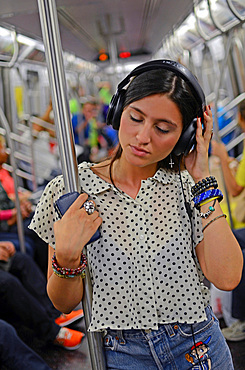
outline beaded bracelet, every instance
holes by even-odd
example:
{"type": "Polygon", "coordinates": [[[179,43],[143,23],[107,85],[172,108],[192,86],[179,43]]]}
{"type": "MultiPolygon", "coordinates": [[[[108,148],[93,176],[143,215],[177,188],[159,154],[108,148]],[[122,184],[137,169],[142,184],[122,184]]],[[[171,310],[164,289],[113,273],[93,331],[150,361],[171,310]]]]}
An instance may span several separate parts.
{"type": "Polygon", "coordinates": [[[218,219],[222,217],[226,217],[224,218],[228,217],[224,214],[223,214],[221,215],[220,215],[216,217],[210,221],[203,227],[202,232],[212,223],[218,219]]]}
{"type": "Polygon", "coordinates": [[[81,276],[84,277],[85,275],[85,269],[87,265],[87,260],[86,256],[82,253],[81,254],[81,260],[80,265],[78,268],[74,269],[69,268],[61,267],[58,265],[55,253],[54,254],[52,258],[52,269],[56,276],[64,278],[73,278],[77,276],[81,276]]]}
{"type": "Polygon", "coordinates": [[[212,187],[216,189],[218,186],[217,180],[216,180],[214,176],[209,176],[211,177],[206,177],[206,178],[201,180],[197,183],[191,188],[191,193],[192,191],[193,196],[196,196],[202,193],[203,191],[208,189],[212,187]]]}
{"type": "Polygon", "coordinates": [[[223,199],[223,195],[221,191],[222,190],[216,189],[210,189],[212,190],[208,190],[193,198],[194,205],[199,211],[200,207],[200,204],[204,202],[206,200],[214,197],[218,197],[217,198],[219,202],[223,199]]]}
{"type": "Polygon", "coordinates": [[[87,276],[86,275],[85,270],[84,270],[80,273],[82,274],[76,275],[63,275],[55,271],[53,271],[55,275],[61,278],[66,278],[64,279],[73,278],[77,276],[80,276],[82,280],[83,279],[87,276]]]}
{"type": "Polygon", "coordinates": [[[212,213],[213,212],[215,211],[214,205],[215,205],[217,199],[215,199],[212,206],[209,206],[208,211],[205,213],[200,212],[201,219],[202,218],[207,219],[212,213]]]}

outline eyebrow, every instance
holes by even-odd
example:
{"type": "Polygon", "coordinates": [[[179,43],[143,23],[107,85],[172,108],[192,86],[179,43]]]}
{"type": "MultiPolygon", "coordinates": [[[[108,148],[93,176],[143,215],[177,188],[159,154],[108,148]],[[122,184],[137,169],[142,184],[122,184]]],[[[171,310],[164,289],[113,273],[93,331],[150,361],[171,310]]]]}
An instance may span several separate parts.
{"type": "MultiPolygon", "coordinates": [[[[164,118],[162,119],[156,119],[157,122],[163,122],[173,125],[173,126],[177,127],[177,124],[175,122],[168,120],[164,118]]],[[[129,107],[135,110],[145,116],[145,113],[138,108],[132,105],[129,105],[129,107]]]]}

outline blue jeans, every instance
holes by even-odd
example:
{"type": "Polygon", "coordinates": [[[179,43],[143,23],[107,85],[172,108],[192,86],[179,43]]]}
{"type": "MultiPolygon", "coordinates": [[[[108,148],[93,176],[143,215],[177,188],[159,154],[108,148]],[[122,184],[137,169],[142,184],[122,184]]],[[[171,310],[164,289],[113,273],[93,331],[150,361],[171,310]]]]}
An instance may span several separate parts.
{"type": "Polygon", "coordinates": [[[23,370],[21,369],[30,370],[51,370],[50,368],[39,355],[38,355],[21,340],[17,335],[15,330],[12,326],[1,320],[0,321],[0,369],[2,365],[6,365],[8,369],[17,370],[23,370]]]}
{"type": "Polygon", "coordinates": [[[112,330],[108,329],[104,337],[104,346],[107,365],[107,370],[181,370],[194,369],[207,370],[211,369],[220,370],[230,370],[234,369],[230,352],[225,340],[221,332],[217,318],[214,315],[210,307],[206,308],[207,319],[201,323],[192,325],[193,333],[192,335],[191,325],[176,323],[174,324],[160,325],[158,330],[112,330]]]}

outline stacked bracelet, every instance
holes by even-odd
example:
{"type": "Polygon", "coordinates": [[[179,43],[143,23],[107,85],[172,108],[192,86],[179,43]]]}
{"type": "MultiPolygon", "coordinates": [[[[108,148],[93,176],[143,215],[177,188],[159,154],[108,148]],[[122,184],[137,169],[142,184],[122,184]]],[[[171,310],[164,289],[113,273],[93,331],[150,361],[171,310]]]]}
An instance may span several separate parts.
{"type": "Polygon", "coordinates": [[[225,218],[228,217],[224,214],[222,214],[216,217],[210,221],[203,227],[202,232],[212,223],[220,218],[225,217],[225,218]]]}
{"type": "Polygon", "coordinates": [[[214,205],[215,205],[217,199],[214,199],[213,205],[208,207],[208,211],[205,213],[200,212],[201,219],[202,218],[207,219],[212,213],[213,212],[215,211],[214,205]]]}
{"type": "Polygon", "coordinates": [[[73,269],[62,267],[61,267],[58,265],[56,257],[54,252],[54,254],[52,258],[52,268],[55,275],[62,278],[73,278],[77,276],[85,277],[85,269],[87,265],[87,260],[86,256],[82,253],[81,254],[81,260],[79,268],[73,269]]]}
{"type": "Polygon", "coordinates": [[[199,204],[199,208],[204,205],[211,202],[212,201],[216,200],[220,197],[213,197],[211,198],[206,199],[208,200],[203,201],[199,204]]]}
{"type": "Polygon", "coordinates": [[[210,176],[203,179],[201,180],[194,185],[191,189],[192,195],[195,196],[199,195],[200,194],[204,191],[209,189],[212,187],[215,189],[217,189],[218,185],[217,181],[214,176],[210,176]]]}
{"type": "Polygon", "coordinates": [[[197,196],[196,195],[193,199],[194,204],[197,209],[200,209],[200,204],[203,204],[203,202],[209,199],[213,198],[217,198],[219,202],[223,199],[223,195],[221,191],[218,189],[210,189],[212,190],[208,190],[202,193],[197,196]]]}

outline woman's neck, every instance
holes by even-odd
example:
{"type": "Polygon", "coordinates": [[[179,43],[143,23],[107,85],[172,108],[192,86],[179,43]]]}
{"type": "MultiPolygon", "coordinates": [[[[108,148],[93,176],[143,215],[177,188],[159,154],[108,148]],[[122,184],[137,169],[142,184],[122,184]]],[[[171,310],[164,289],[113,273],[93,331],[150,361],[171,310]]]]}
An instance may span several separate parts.
{"type": "Polygon", "coordinates": [[[145,167],[140,167],[134,166],[124,162],[123,158],[121,157],[115,160],[112,164],[111,173],[111,178],[109,169],[110,167],[110,161],[106,161],[92,167],[93,172],[94,172],[103,179],[108,182],[112,183],[120,190],[124,192],[130,196],[135,199],[140,189],[141,185],[141,181],[153,176],[157,169],[157,164],[145,167]]]}
{"type": "Polygon", "coordinates": [[[122,157],[115,161],[112,165],[112,178],[114,182],[117,187],[130,195],[135,193],[137,194],[141,186],[141,181],[153,176],[157,169],[157,165],[150,166],[144,167],[140,167],[134,166],[124,162],[122,157]]]}

